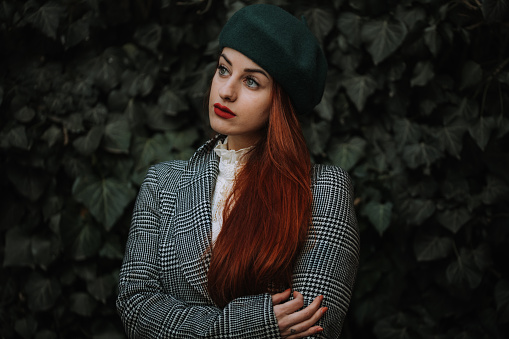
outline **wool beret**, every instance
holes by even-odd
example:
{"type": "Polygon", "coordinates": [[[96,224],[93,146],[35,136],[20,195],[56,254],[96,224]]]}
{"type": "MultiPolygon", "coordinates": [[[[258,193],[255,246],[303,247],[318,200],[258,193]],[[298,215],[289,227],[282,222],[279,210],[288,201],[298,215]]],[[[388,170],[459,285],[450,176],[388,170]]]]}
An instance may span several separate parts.
{"type": "Polygon", "coordinates": [[[243,8],[236,12],[228,21],[222,30],[219,37],[219,48],[229,47],[243,54],[268,72],[289,96],[298,114],[309,114],[321,100],[324,90],[327,71],[327,62],[319,43],[304,22],[277,6],[264,4],[255,4],[243,8]]]}

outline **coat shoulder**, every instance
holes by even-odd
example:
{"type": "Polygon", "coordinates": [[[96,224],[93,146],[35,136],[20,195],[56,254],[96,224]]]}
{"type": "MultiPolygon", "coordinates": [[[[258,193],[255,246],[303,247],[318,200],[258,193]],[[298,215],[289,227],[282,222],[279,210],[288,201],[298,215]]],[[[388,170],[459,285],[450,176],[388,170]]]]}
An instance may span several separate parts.
{"type": "Polygon", "coordinates": [[[330,184],[339,186],[343,186],[349,189],[349,190],[353,188],[351,179],[348,173],[343,169],[337,166],[331,165],[315,164],[313,167],[312,181],[314,185],[326,184],[330,184]]]}
{"type": "Polygon", "coordinates": [[[151,166],[148,172],[147,177],[152,177],[159,183],[160,187],[171,187],[177,184],[180,178],[188,163],[188,161],[180,160],[173,160],[159,163],[151,166]]]}

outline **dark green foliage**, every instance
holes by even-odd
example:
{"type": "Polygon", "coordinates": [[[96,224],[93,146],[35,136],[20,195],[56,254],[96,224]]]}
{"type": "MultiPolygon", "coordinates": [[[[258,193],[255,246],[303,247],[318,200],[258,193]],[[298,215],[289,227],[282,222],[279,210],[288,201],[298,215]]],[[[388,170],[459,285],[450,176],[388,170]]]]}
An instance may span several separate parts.
{"type": "MultiPolygon", "coordinates": [[[[330,66],[324,98],[313,116],[303,118],[304,131],[315,162],[338,164],[350,172],[356,187],[355,201],[362,239],[361,266],[342,338],[506,338],[509,333],[509,170],[509,1],[384,0],[288,1],[271,1],[307,18],[307,24],[323,44],[330,66]]],[[[0,206],[0,242],[2,269],[0,276],[0,338],[123,338],[123,331],[115,309],[116,285],[135,195],[149,165],[165,160],[190,158],[195,148],[211,136],[202,102],[214,69],[218,34],[230,14],[251,1],[169,1],[34,1],[4,0],[0,2],[0,162],[2,202],[0,206]]]]}

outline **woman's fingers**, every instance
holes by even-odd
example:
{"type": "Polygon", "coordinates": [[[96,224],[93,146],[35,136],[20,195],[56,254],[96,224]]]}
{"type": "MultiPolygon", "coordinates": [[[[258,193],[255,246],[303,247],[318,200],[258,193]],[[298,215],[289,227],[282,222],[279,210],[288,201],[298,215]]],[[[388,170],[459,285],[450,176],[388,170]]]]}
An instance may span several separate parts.
{"type": "Polygon", "coordinates": [[[323,330],[324,329],[319,326],[313,326],[306,331],[288,335],[290,336],[282,336],[283,338],[288,339],[292,339],[301,338],[314,335],[323,331],[323,330]]]}
{"type": "MultiPolygon", "coordinates": [[[[276,314],[276,318],[280,313],[281,317],[283,315],[288,315],[292,314],[300,309],[304,306],[304,302],[302,294],[298,292],[294,291],[293,294],[294,299],[286,302],[283,304],[278,305],[274,307],[274,310],[276,314]]],[[[287,300],[289,298],[289,294],[288,296],[287,300]]]]}
{"type": "MultiPolygon", "coordinates": [[[[291,339],[300,338],[318,333],[324,329],[318,326],[314,326],[327,310],[327,307],[320,307],[323,297],[323,296],[316,297],[310,305],[302,309],[304,301],[302,294],[298,292],[294,292],[294,299],[283,304],[277,305],[274,306],[274,312],[276,316],[282,337],[291,339]]],[[[273,296],[273,301],[289,295],[286,291],[274,298],[273,296]]]]}
{"type": "Polygon", "coordinates": [[[291,293],[291,289],[288,289],[284,291],[283,292],[272,295],[272,301],[273,305],[277,305],[283,302],[284,301],[289,299],[291,293]]]}
{"type": "Polygon", "coordinates": [[[319,308],[323,299],[323,296],[319,296],[315,298],[311,304],[301,310],[304,304],[304,300],[302,294],[298,292],[294,292],[294,299],[281,305],[281,310],[288,316],[284,318],[283,326],[288,327],[294,324],[300,323],[309,319],[310,319],[319,308]]]}
{"type": "MultiPolygon", "coordinates": [[[[281,319],[279,326],[283,337],[296,338],[300,338],[307,335],[315,334],[317,330],[321,330],[322,329],[314,326],[327,310],[327,307],[320,307],[323,297],[324,296],[319,296],[308,306],[302,310],[291,313],[281,319]]],[[[299,292],[300,298],[302,297],[299,292]]]]}
{"type": "Polygon", "coordinates": [[[289,327],[286,331],[282,332],[282,336],[285,338],[301,338],[307,336],[311,336],[324,330],[319,326],[313,326],[317,323],[327,310],[327,307],[320,307],[313,315],[312,317],[300,323],[295,324],[289,327]]]}

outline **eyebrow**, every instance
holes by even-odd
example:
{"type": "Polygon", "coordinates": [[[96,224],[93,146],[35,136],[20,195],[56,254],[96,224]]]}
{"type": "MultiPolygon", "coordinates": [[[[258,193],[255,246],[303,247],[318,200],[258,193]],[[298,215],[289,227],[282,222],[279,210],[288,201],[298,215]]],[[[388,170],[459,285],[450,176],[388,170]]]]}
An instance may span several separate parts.
{"type": "MultiPolygon", "coordinates": [[[[246,68],[245,70],[244,68],[244,72],[253,73],[258,73],[262,74],[269,79],[270,79],[266,72],[261,69],[246,68]]],[[[227,58],[225,54],[221,54],[221,57],[223,57],[227,63],[231,66],[233,66],[231,61],[227,58]]]]}

